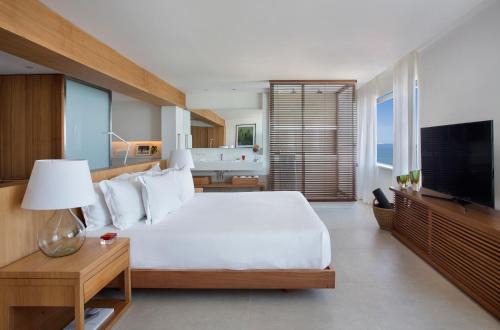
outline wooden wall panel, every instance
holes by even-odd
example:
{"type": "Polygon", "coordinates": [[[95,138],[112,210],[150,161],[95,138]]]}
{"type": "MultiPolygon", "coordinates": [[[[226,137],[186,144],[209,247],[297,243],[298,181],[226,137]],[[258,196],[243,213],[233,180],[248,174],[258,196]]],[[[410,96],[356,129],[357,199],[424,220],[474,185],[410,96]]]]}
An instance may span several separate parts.
{"type": "Polygon", "coordinates": [[[0,180],[20,180],[29,178],[33,164],[36,159],[57,158],[63,158],[63,144],[62,129],[64,79],[63,75],[5,75],[0,77],[0,137],[0,180]]]}
{"type": "Polygon", "coordinates": [[[0,75],[0,181],[1,183],[2,173],[7,170],[3,169],[11,169],[11,162],[12,146],[10,142],[12,134],[11,115],[11,107],[12,99],[9,97],[6,98],[5,95],[11,95],[12,84],[4,83],[2,78],[0,75]]]}
{"type": "MultiPolygon", "coordinates": [[[[20,207],[27,185],[27,180],[13,185],[7,186],[0,185],[0,268],[38,250],[37,241],[37,233],[39,230],[53,214],[53,211],[37,211],[25,210],[20,207]]],[[[157,162],[148,162],[144,163],[102,170],[92,171],[92,177],[93,181],[99,181],[104,179],[108,179],[123,173],[143,171],[148,169],[157,162]]],[[[166,161],[162,160],[160,163],[161,168],[166,168],[166,161]]]]}
{"type": "Polygon", "coordinates": [[[208,145],[208,132],[206,128],[207,127],[191,126],[192,143],[192,147],[195,148],[206,148],[208,145]]]}
{"type": "Polygon", "coordinates": [[[217,148],[221,146],[225,145],[225,127],[209,127],[191,126],[192,144],[192,148],[217,148]],[[212,145],[209,144],[212,140],[212,145]]]}
{"type": "Polygon", "coordinates": [[[215,138],[217,146],[217,147],[222,146],[226,144],[225,141],[226,134],[225,133],[225,127],[216,127],[215,130],[215,138]]]}
{"type": "Polygon", "coordinates": [[[35,211],[25,210],[20,207],[26,188],[26,183],[21,183],[16,185],[0,188],[0,267],[4,266],[33,252],[38,249],[36,236],[38,232],[45,224],[47,220],[53,215],[53,211],[35,211]]]}
{"type": "Polygon", "coordinates": [[[20,1],[0,0],[0,49],[7,52],[53,69],[84,81],[140,99],[146,102],[158,105],[176,105],[180,107],[185,107],[185,94],[160,78],[131,61],[59,15],[37,0],[24,0],[20,1]]]}

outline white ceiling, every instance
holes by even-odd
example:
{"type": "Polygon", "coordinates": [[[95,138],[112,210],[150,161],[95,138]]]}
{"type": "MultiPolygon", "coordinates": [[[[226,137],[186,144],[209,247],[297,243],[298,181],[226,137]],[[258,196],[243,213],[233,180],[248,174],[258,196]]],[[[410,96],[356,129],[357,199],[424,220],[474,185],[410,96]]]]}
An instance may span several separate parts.
{"type": "Polygon", "coordinates": [[[482,0],[219,0],[144,0],[42,0],[47,5],[77,25],[129,58],[186,92],[223,89],[253,89],[267,86],[266,81],[272,79],[357,79],[359,83],[365,82],[391,65],[399,58],[443,32],[479,4],[482,0]]]}
{"type": "Polygon", "coordinates": [[[12,55],[4,52],[0,51],[0,74],[47,74],[56,73],[56,71],[12,55]]]}

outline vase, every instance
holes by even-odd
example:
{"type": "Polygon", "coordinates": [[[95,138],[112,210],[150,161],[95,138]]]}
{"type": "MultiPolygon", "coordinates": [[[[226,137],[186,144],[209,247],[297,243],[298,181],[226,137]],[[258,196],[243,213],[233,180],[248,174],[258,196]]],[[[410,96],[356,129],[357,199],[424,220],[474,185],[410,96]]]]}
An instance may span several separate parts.
{"type": "Polygon", "coordinates": [[[401,189],[406,189],[408,187],[409,175],[407,174],[403,175],[400,175],[396,177],[397,182],[399,185],[401,189]]]}
{"type": "Polygon", "coordinates": [[[417,192],[420,191],[421,185],[421,170],[412,170],[410,173],[410,181],[412,185],[412,189],[417,192]]]}
{"type": "Polygon", "coordinates": [[[50,257],[60,257],[72,254],[78,251],[84,243],[86,235],[84,225],[69,208],[68,210],[57,210],[52,217],[48,220],[46,224],[38,233],[38,246],[44,254],[50,257]]]}

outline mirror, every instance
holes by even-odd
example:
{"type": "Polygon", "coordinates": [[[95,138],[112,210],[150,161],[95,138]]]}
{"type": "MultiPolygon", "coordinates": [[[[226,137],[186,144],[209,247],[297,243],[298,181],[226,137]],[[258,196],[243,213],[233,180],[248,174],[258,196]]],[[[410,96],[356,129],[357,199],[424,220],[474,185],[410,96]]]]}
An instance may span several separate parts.
{"type": "Polygon", "coordinates": [[[257,144],[260,149],[263,145],[263,130],[264,114],[262,109],[239,109],[217,110],[199,110],[195,109],[191,111],[191,124],[192,148],[252,148],[257,144]]]}

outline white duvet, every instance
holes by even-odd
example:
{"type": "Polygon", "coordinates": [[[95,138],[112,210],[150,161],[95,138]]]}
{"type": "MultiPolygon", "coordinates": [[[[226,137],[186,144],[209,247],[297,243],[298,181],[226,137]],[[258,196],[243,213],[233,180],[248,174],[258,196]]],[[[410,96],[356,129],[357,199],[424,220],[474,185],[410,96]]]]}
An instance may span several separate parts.
{"type": "Polygon", "coordinates": [[[323,269],[331,263],[330,237],[327,229],[304,197],[298,192],[242,192],[240,193],[200,193],[185,203],[181,208],[166,216],[162,222],[152,225],[142,222],[128,229],[120,231],[110,226],[86,233],[90,236],[97,237],[103,233],[111,231],[117,232],[122,237],[129,237],[131,241],[131,267],[137,269],[230,269],[234,270],[255,269],[323,269]]]}

